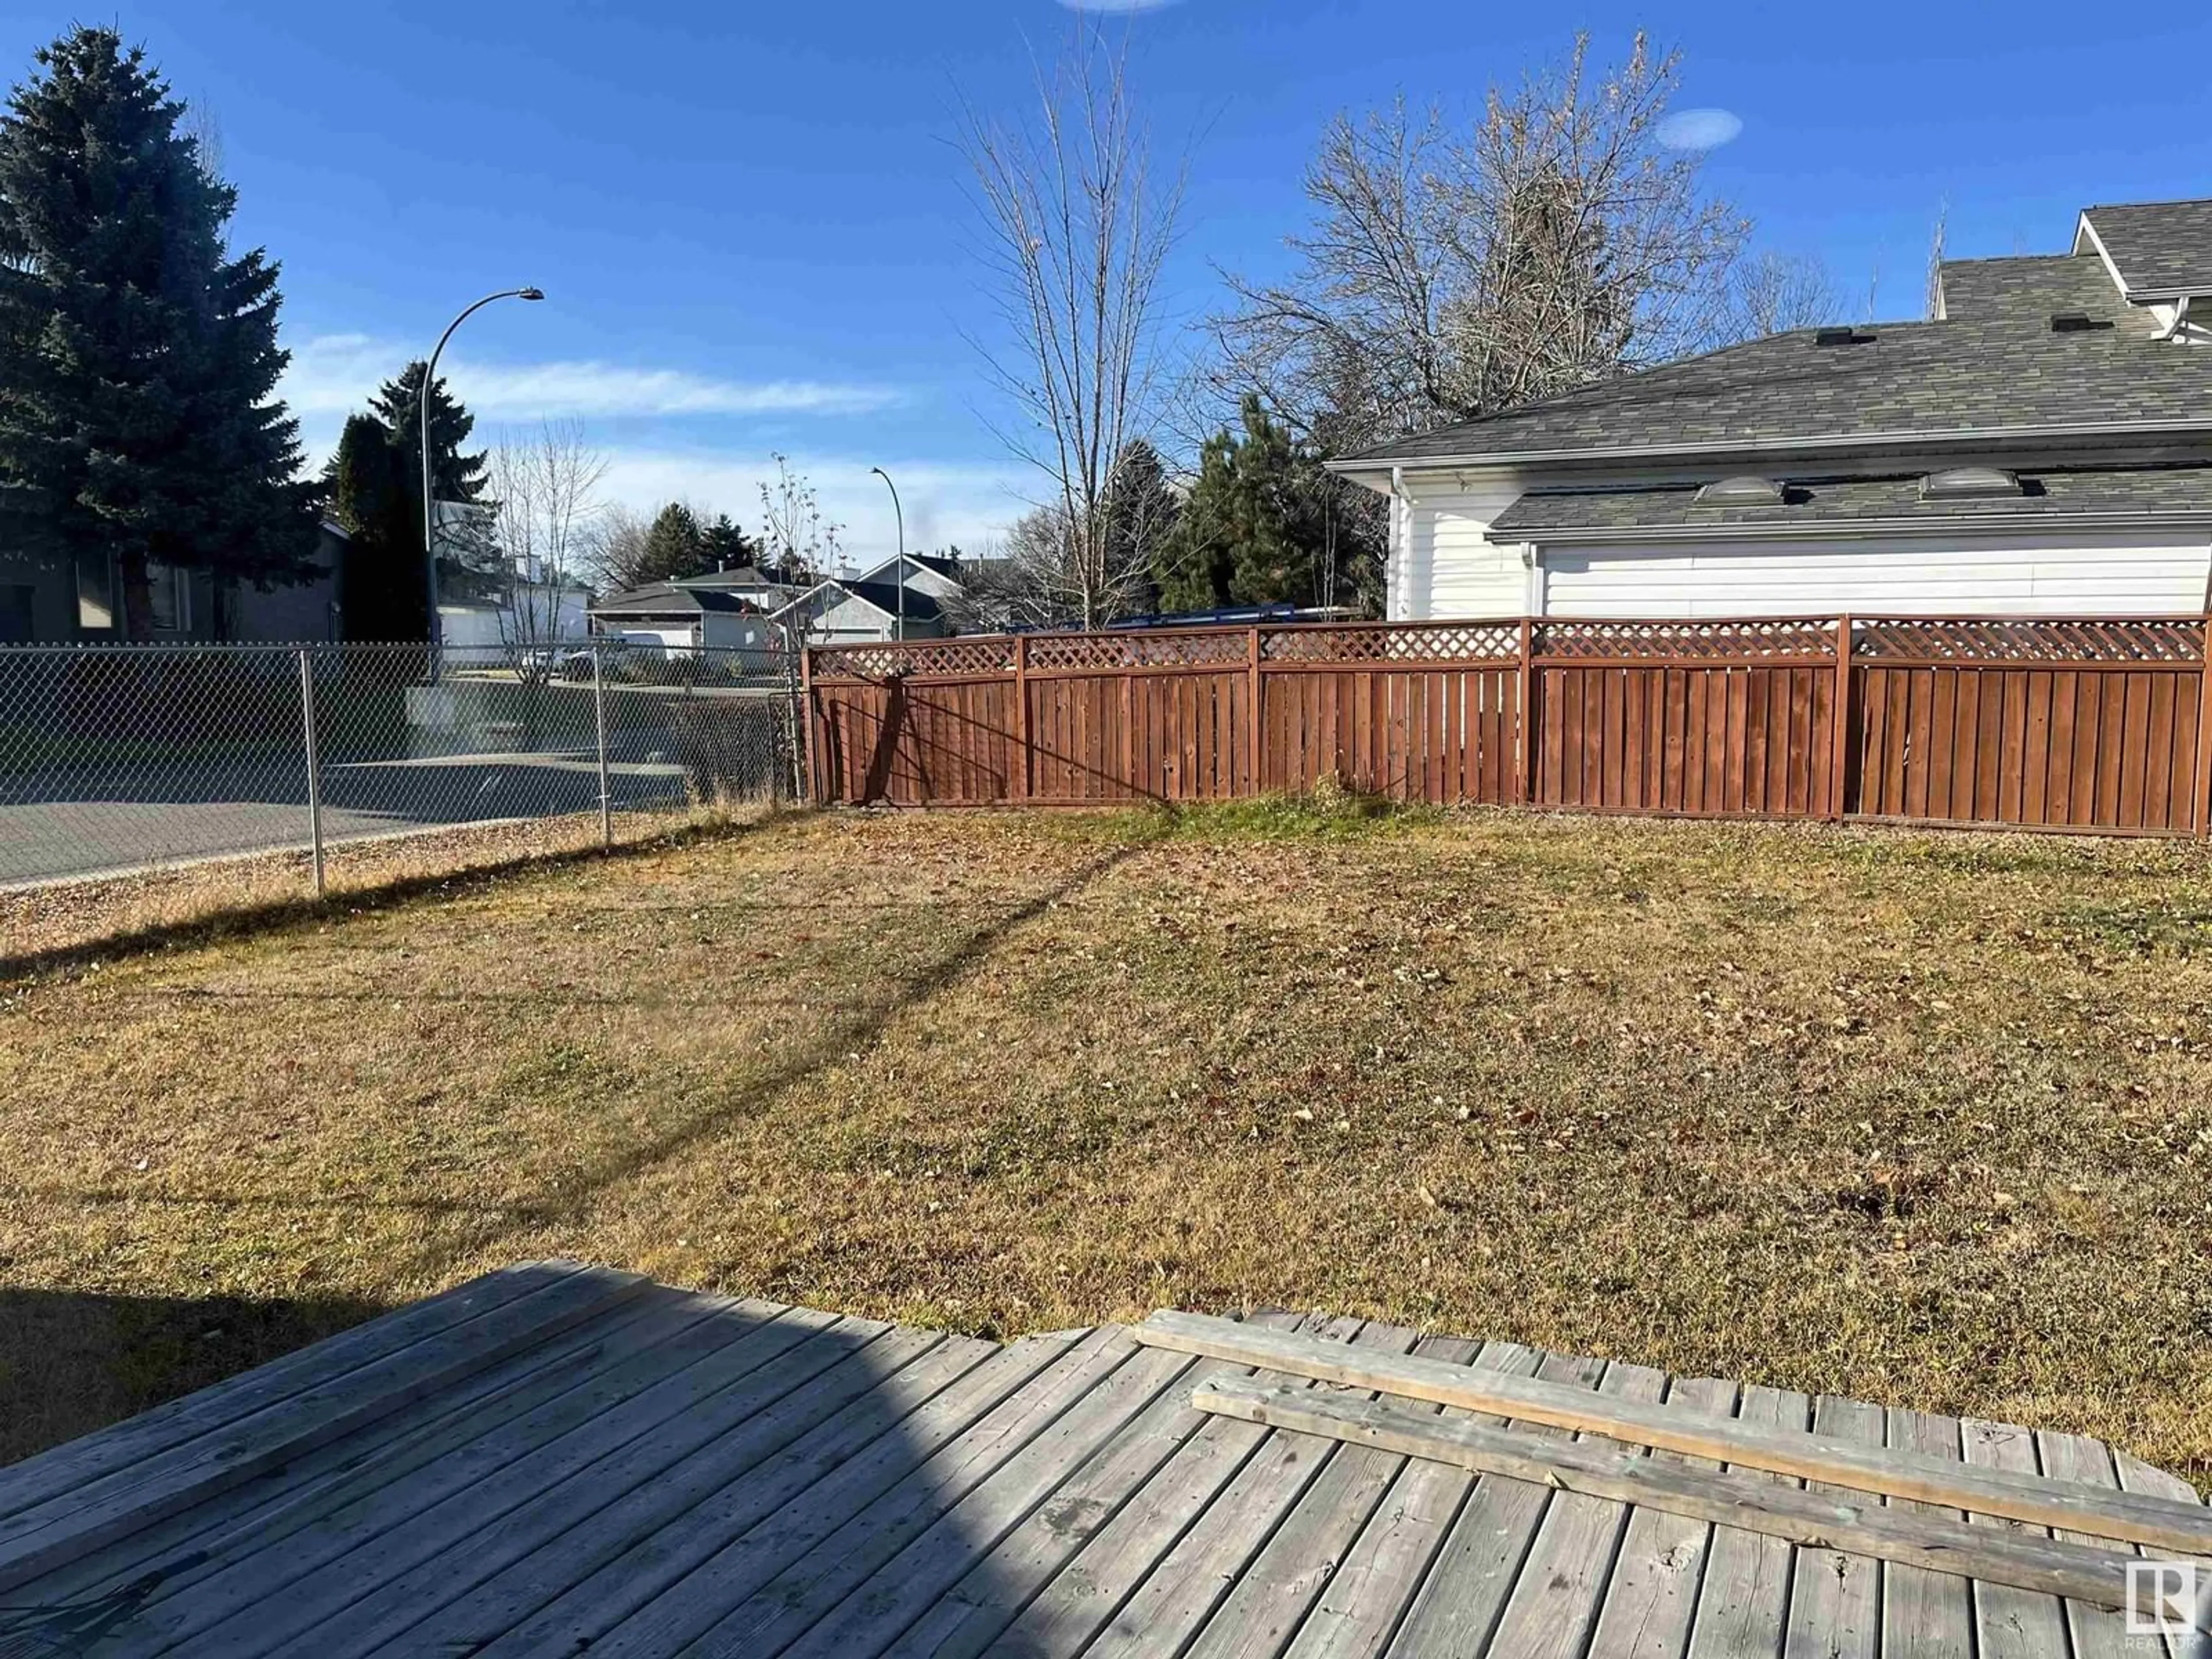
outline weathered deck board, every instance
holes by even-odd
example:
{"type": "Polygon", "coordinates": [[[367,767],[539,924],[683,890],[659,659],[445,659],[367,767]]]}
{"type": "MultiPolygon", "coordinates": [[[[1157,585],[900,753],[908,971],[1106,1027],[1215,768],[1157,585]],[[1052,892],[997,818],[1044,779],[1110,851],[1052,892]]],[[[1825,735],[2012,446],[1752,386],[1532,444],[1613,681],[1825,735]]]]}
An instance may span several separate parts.
{"type": "Polygon", "coordinates": [[[578,1651],[814,1484],[823,1469],[836,1468],[881,1438],[894,1434],[997,1353],[988,1343],[898,1330],[880,1343],[849,1357],[794,1395],[717,1439],[668,1475],[633,1490],[608,1509],[488,1582],[424,1635],[443,1632],[458,1645],[476,1641],[486,1657],[578,1651]]]}
{"type": "MultiPolygon", "coordinates": [[[[1796,1556],[1784,1659],[1872,1659],[1880,1652],[1882,1563],[1838,1552],[1797,1550],[1796,1556]]],[[[1879,1445],[1884,1440],[1883,1410],[1877,1406],[1824,1395],[1815,1402],[1812,1424],[1817,1431],[1879,1445]]],[[[1856,1501],[1863,1498],[1844,1489],[1814,1486],[1811,1489],[1856,1501]]]]}
{"type": "MultiPolygon", "coordinates": [[[[1715,1527],[1687,1649],[1689,1659],[1736,1659],[1743,1654],[1772,1656],[1783,1649],[1796,1551],[1788,1541],[1737,1528],[1715,1527]]],[[[1735,1415],[1744,1422],[1764,1427],[1803,1428],[1810,1424],[1813,1405],[1805,1395],[1754,1385],[1742,1389],[1735,1415]]],[[[1788,1477],[1770,1474],[1770,1479],[1802,1485],[1788,1477]]]]}
{"type": "MultiPolygon", "coordinates": [[[[0,1475],[0,1516],[41,1516],[26,1535],[86,1536],[73,1497],[110,1538],[27,1579],[0,1613],[0,1652],[285,1655],[745,1655],[1126,1659],[1377,1659],[1377,1655],[1696,1659],[1784,1654],[2103,1659],[2148,1650],[2109,1610],[1775,1540],[1743,1530],[1194,1410],[1192,1387],[1252,1370],[1137,1343],[1118,1326],[994,1345],[812,1311],[647,1287],[580,1318],[539,1318],[609,1286],[561,1263],[537,1265],[416,1310],[0,1475]],[[351,1414],[380,1392],[398,1401],[326,1437],[307,1419],[316,1399],[351,1414]],[[218,1445],[254,1467],[194,1495],[218,1445]]],[[[1979,1468],[2194,1500],[2185,1483],[2089,1440],[1737,1384],[1340,1319],[1262,1315],[1258,1322],[1723,1416],[1959,1457],[1979,1468]]]]}
{"type": "Polygon", "coordinates": [[[769,1364],[841,1322],[805,1310],[779,1318],[772,1304],[723,1304],[720,1316],[701,1318],[603,1369],[589,1386],[462,1449],[441,1466],[435,1491],[391,1487],[246,1559],[224,1586],[229,1622],[213,1626],[209,1639],[224,1650],[339,1659],[411,1626],[484,1577],[499,1556],[520,1553],[549,1526],[565,1525],[605,1488],[600,1462],[635,1443],[661,1463],[673,1463],[711,1422],[757,1412],[787,1382],[769,1364]],[[266,1606],[268,1592],[285,1585],[280,1612],[266,1606]],[[343,1632],[322,1628],[343,1613],[343,1632]]]}
{"type": "MultiPolygon", "coordinates": [[[[1303,1434],[1266,1434],[1251,1461],[1205,1514],[1206,1526],[1188,1528],[1085,1652],[1100,1659],[1164,1650],[1175,1651],[1205,1624],[1262,1547],[1344,1448],[1334,1442],[1303,1434]]],[[[1416,1334],[1400,1327],[1368,1323],[1351,1338],[1354,1344],[1402,1352],[1413,1348],[1416,1334]]]]}
{"type": "MultiPolygon", "coordinates": [[[[1478,1478],[1474,1473],[1454,1465],[1408,1459],[1385,1500],[1329,1583],[1289,1650],[1294,1659],[1370,1659],[1384,1651],[1478,1478]]],[[[1532,1373],[1543,1356],[1518,1344],[1486,1343],[1474,1364],[1516,1374],[1532,1373]]],[[[1455,1407],[1443,1413],[1449,1418],[1476,1417],[1455,1407]]]]}
{"type": "MultiPolygon", "coordinates": [[[[1208,1515],[1269,1436],[1252,1425],[1206,1416],[1179,1451],[1036,1596],[994,1647],[985,1650],[1042,1658],[1079,1653],[1200,1516],[1208,1515]]],[[[1348,1340],[1360,1328],[1360,1321],[1345,1320],[1315,1326],[1319,1334],[1348,1340]]],[[[1291,1328],[1288,1316],[1274,1316],[1261,1322],[1291,1328]]]]}
{"type": "MultiPolygon", "coordinates": [[[[1977,1584],[1972,1587],[1978,1651],[1986,1659],[2015,1659],[2019,1656],[2066,1650],[2065,1604],[2053,1597],[2007,1587],[1977,1584]]],[[[2039,1472],[2033,1437],[2028,1431],[2012,1425],[1969,1419],[1962,1424],[1966,1461],[2027,1473],[2039,1472]]],[[[2031,1536],[2049,1536],[2048,1529],[2027,1527],[1984,1516],[1969,1516],[1974,1523],[2014,1527],[2031,1536]]]]}
{"type": "MultiPolygon", "coordinates": [[[[1408,1458],[1377,1449],[1344,1447],[1332,1455],[1328,1466],[1223,1601],[1189,1650],[1188,1659],[1274,1659],[1301,1628],[1339,1560],[1351,1547],[1408,1458]]],[[[1414,1346],[1415,1352],[1461,1364],[1472,1358],[1479,1345],[1455,1339],[1428,1339],[1414,1346]]]]}
{"type": "MultiPolygon", "coordinates": [[[[1486,1651],[1534,1541],[1553,1495],[1547,1489],[1484,1475],[1476,1482],[1390,1650],[1408,1656],[1486,1651]]],[[[1534,1374],[1547,1381],[1595,1387],[1605,1371],[1604,1361],[1564,1356],[1541,1356],[1534,1374]]],[[[1540,1425],[1524,1425],[1529,1433],[1564,1437],[1564,1431],[1540,1425]]]]}
{"type": "MultiPolygon", "coordinates": [[[[1973,1659],[1973,1629],[1970,1581],[1918,1567],[1886,1563],[1883,1600],[1884,1651],[1911,1651],[1934,1659],[1973,1659]]],[[[1937,1455],[1962,1456],[1959,1420],[1892,1407],[1885,1415],[1889,1445],[1937,1455]]],[[[1937,1510],[1928,1504],[1900,1501],[1893,1507],[1961,1519],[1959,1512],[1937,1510]]]]}
{"type": "MultiPolygon", "coordinates": [[[[1698,1596],[1715,1529],[1709,1522],[1639,1508],[1626,1526],[1589,1651],[1590,1659],[1674,1659],[1685,1651],[1698,1607],[1698,1596]]],[[[1733,1415],[1738,1390],[1734,1383],[1714,1379],[1690,1379],[1676,1382],[1668,1390],[1668,1403],[1686,1409],[1733,1415]]],[[[1721,1467],[1710,1462],[1658,1450],[1653,1456],[1699,1467],[1721,1467]]]]}
{"type": "Polygon", "coordinates": [[[0,1589],[13,1586],[207,1498],[222,1493],[575,1325],[647,1287],[635,1276],[586,1267],[546,1283],[337,1373],[287,1379],[281,1396],[235,1416],[228,1407],[181,1411],[163,1433],[183,1435],[158,1447],[143,1446],[106,1471],[27,1504],[9,1487],[11,1512],[0,1518],[0,1589]]]}

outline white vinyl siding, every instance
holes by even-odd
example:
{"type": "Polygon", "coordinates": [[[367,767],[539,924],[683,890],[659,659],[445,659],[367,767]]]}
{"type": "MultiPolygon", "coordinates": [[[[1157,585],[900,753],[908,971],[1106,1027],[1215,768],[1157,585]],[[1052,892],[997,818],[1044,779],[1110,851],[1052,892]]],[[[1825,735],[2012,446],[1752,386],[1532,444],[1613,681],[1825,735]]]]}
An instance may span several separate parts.
{"type": "Polygon", "coordinates": [[[1445,490],[1409,485],[1407,504],[1394,504],[1389,617],[1393,621],[1479,616],[1520,616],[1528,609],[1531,581],[1518,544],[1497,546],[1485,538],[1488,523],[1520,496],[1525,485],[1516,479],[1486,480],[1475,488],[1445,490]]]}
{"type": "Polygon", "coordinates": [[[2091,615],[2192,612],[2205,608],[2212,546],[2200,532],[2159,538],[2137,531],[2094,543],[2080,535],[1968,541],[1954,537],[1543,548],[1540,557],[1543,615],[1638,617],[1807,614],[1850,611],[1868,614],[2000,613],[2091,615]]]}

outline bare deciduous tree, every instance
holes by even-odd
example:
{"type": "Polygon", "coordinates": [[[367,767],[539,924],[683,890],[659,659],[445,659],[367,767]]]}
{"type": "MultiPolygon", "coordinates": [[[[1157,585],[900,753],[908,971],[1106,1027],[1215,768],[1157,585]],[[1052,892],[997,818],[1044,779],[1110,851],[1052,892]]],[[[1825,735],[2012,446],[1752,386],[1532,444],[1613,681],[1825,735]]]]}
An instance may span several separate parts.
{"type": "Polygon", "coordinates": [[[1814,257],[1783,255],[1769,252],[1739,260],[1732,274],[1729,287],[1729,334],[1741,339],[1834,323],[1842,318],[1846,307],[1825,264],[1814,257]]]}
{"type": "Polygon", "coordinates": [[[772,453],[777,477],[759,485],[763,516],[763,538],[768,561],[787,580],[815,580],[830,574],[841,559],[840,526],[822,516],[814,489],[805,474],[793,471],[785,454],[772,453]]]}
{"type": "Polygon", "coordinates": [[[623,591],[641,586],[646,578],[649,556],[647,521],[629,507],[613,503],[601,509],[592,526],[580,565],[603,591],[623,591]]]}
{"type": "Polygon", "coordinates": [[[1025,120],[1005,121],[966,109],[958,141],[968,165],[1004,341],[981,345],[990,375],[1026,420],[1026,431],[1000,430],[1010,449],[1046,475],[1048,499],[1013,543],[1036,555],[1014,562],[1051,574],[1049,592],[1066,605],[1066,617],[1088,629],[1111,619],[1127,599],[1115,556],[1110,497],[1115,463],[1130,441],[1145,435],[1160,357],[1154,313],[1163,264],[1173,243],[1182,192],[1182,177],[1157,178],[1129,89],[1126,47],[1110,46],[1095,22],[1079,19],[1056,64],[1037,73],[1036,106],[1025,120]]]}
{"type": "Polygon", "coordinates": [[[489,482],[497,506],[496,529],[506,587],[501,610],[502,629],[511,644],[525,647],[548,645],[562,637],[562,593],[577,585],[597,546],[594,522],[601,510],[596,492],[608,469],[608,459],[589,443],[580,421],[545,422],[534,432],[503,435],[490,456],[489,482]]]}
{"type": "Polygon", "coordinates": [[[1640,33],[1618,68],[1594,70],[1581,36],[1563,64],[1489,93],[1480,119],[1462,130],[1436,108],[1415,112],[1401,102],[1360,118],[1340,115],[1328,129],[1304,182],[1316,216],[1310,231],[1289,240],[1297,265],[1281,284],[1230,278],[1237,302],[1215,325],[1228,392],[1256,387],[1272,406],[1331,452],[1524,403],[1712,344],[1729,330],[1729,272],[1748,228],[1728,205],[1704,192],[1697,155],[1664,149],[1657,128],[1680,76],[1676,53],[1656,53],[1640,33]]]}
{"type": "Polygon", "coordinates": [[[1938,319],[1942,292],[1942,268],[1944,262],[1948,216],[1948,200],[1940,202],[1932,228],[1926,281],[1924,319],[1930,321],[1938,319]]]}

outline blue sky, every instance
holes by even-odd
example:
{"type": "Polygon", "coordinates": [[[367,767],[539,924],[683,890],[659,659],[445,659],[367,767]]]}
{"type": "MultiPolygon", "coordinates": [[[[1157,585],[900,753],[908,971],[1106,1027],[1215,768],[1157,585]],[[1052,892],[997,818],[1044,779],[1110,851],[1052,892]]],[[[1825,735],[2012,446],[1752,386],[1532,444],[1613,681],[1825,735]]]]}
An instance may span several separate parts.
{"type": "MultiPolygon", "coordinates": [[[[852,549],[889,550],[891,514],[872,465],[899,477],[914,544],[982,539],[1036,487],[994,439],[973,335],[990,330],[951,133],[959,102],[1010,108],[1071,20],[1058,0],[735,0],[635,5],[463,0],[375,6],[152,0],[111,14],[218,123],[226,170],[242,192],[238,235],[282,259],[291,396],[319,454],[349,408],[478,293],[525,281],[547,289],[547,303],[489,307],[449,348],[447,374],[486,428],[575,413],[613,459],[610,489],[640,507],[672,494],[755,523],[755,482],[778,449],[810,473],[852,549]]],[[[1172,319],[1195,319],[1221,299],[1215,266],[1267,272],[1304,216],[1298,175],[1326,119],[1405,94],[1468,107],[1486,84],[1560,52],[1578,24],[1612,57],[1640,24],[1686,54],[1681,106],[1729,111],[1741,129],[1709,157],[1710,181],[1757,222],[1760,246],[1824,258],[1840,284],[1887,316],[1918,315],[1930,224],[1948,200],[1950,252],[1962,257],[2061,249],[2083,204],[2212,193],[2202,138],[2210,21],[2181,10],[1927,4],[1505,7],[1448,0],[1182,0],[1130,13],[1137,82],[1158,145],[1189,155],[1188,206],[1166,298],[1172,319]]],[[[82,11],[70,4],[3,4],[10,74],[82,11]]]]}

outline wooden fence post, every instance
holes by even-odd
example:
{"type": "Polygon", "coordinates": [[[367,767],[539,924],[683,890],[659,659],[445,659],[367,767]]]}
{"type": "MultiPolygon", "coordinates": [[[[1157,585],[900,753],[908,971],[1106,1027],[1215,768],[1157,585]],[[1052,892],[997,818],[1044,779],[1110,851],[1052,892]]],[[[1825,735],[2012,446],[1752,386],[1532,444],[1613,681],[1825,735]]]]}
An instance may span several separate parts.
{"type": "Polygon", "coordinates": [[[1013,671],[1015,740],[1019,769],[1009,781],[1017,799],[1026,803],[1030,798],[1033,788],[1032,762],[1027,683],[1028,635],[1015,635],[1013,671]]]}
{"type": "Polygon", "coordinates": [[[2208,617],[2205,626],[2203,658],[2200,663],[2199,716],[2195,762],[2194,804],[2196,833],[2201,836],[2212,833],[2212,617],[2208,617]]]}
{"type": "Polygon", "coordinates": [[[1533,805],[1535,800],[1534,769],[1535,685],[1533,672],[1534,623],[1526,615],[1520,621],[1516,690],[1517,716],[1516,763],[1516,799],[1522,806],[1533,805]]]}
{"type": "Polygon", "coordinates": [[[1836,669],[1828,820],[1839,823],[1845,817],[1849,753],[1853,731],[1850,717],[1852,680],[1852,621],[1849,614],[1844,614],[1837,620],[1836,669]]]}
{"type": "MultiPolygon", "coordinates": [[[[827,805],[824,762],[817,733],[817,714],[811,684],[813,647],[803,644],[799,647],[799,711],[801,728],[798,735],[803,748],[803,763],[805,789],[815,806],[827,805]]],[[[600,673],[598,652],[594,647],[593,666],[596,684],[600,673]]]]}
{"type": "Polygon", "coordinates": [[[1134,774],[1133,697],[1134,671],[1133,666],[1124,665],[1121,674],[1121,764],[1122,781],[1125,793],[1133,799],[1139,794],[1134,774]]]}
{"type": "Polygon", "coordinates": [[[1249,711],[1247,738],[1250,751],[1249,763],[1253,794],[1257,795],[1266,792],[1262,705],[1262,665],[1261,629],[1256,623],[1249,630],[1248,643],[1248,694],[1249,711]]]}

